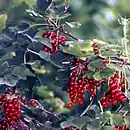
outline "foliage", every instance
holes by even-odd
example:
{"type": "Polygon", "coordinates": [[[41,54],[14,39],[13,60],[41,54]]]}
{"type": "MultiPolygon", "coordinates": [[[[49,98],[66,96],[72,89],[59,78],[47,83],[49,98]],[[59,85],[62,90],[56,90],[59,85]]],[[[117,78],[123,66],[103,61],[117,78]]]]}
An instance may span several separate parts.
{"type": "MultiPolygon", "coordinates": [[[[113,39],[117,42],[114,43],[106,39],[105,33],[101,40],[95,39],[88,40],[88,37],[95,37],[95,33],[92,32],[97,28],[94,25],[91,31],[87,25],[88,31],[89,29],[88,36],[84,35],[85,26],[83,29],[83,25],[78,22],[69,22],[71,7],[68,6],[74,1],[64,0],[66,1],[56,0],[0,0],[0,70],[0,90],[1,94],[0,103],[0,128],[3,130],[9,129],[45,130],[63,130],[61,129],[70,130],[118,130],[118,126],[122,128],[122,130],[130,129],[130,106],[129,102],[130,98],[129,85],[130,79],[129,64],[130,66],[129,57],[130,56],[129,49],[129,39],[128,35],[129,31],[129,19],[121,17],[119,21],[120,25],[123,28],[122,37],[117,34],[121,40],[113,39]],[[8,118],[10,115],[8,112],[7,106],[14,103],[16,97],[19,109],[21,114],[18,119],[17,112],[15,117],[16,119],[12,121],[12,114],[11,117],[11,122],[8,118]],[[86,40],[79,39],[70,32],[78,29],[84,31],[79,34],[84,36],[86,40]],[[7,98],[5,101],[2,97],[7,98]],[[12,102],[8,103],[10,99],[12,102]],[[5,124],[3,122],[7,119],[5,124]],[[12,122],[17,121],[13,124],[12,122]],[[2,127],[5,125],[6,128],[2,127]]],[[[109,5],[107,2],[91,0],[82,1],[87,5],[87,14],[84,19],[89,19],[97,13],[99,13],[101,7],[107,8],[109,5]]],[[[90,24],[93,25],[95,21],[91,20],[90,24]]],[[[80,17],[79,13],[76,17],[80,17]]]]}

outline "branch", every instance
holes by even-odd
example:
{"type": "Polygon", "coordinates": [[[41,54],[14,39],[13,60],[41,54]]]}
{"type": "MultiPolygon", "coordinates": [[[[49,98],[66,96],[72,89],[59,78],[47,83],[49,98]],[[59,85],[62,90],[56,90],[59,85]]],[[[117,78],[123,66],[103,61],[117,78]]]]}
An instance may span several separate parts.
{"type": "Polygon", "coordinates": [[[40,56],[40,54],[28,48],[27,47],[27,51],[39,56],[40,56]]]}
{"type": "Polygon", "coordinates": [[[52,113],[48,111],[36,100],[36,101],[38,105],[38,106],[35,107],[37,108],[48,114],[53,116],[58,119],[61,120],[55,113],[52,113]]]}
{"type": "Polygon", "coordinates": [[[67,35],[76,40],[80,40],[78,38],[74,36],[70,33],[64,30],[62,30],[63,33],[67,35]]]}

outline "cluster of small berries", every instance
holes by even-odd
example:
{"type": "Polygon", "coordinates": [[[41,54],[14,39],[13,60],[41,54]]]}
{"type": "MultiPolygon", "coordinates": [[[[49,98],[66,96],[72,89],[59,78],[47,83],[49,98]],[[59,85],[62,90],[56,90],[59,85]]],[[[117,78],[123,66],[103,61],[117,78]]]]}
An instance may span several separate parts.
{"type": "Polygon", "coordinates": [[[45,32],[42,37],[45,38],[51,39],[50,40],[51,42],[51,46],[53,47],[49,47],[46,45],[44,45],[43,49],[46,53],[47,52],[51,54],[53,54],[57,53],[58,49],[60,44],[64,44],[66,41],[67,40],[65,36],[61,35],[59,37],[57,33],[50,30],[46,32],[45,32]]]}
{"type": "Polygon", "coordinates": [[[69,103],[68,104],[68,108],[72,108],[74,104],[78,103],[82,105],[83,103],[83,95],[85,91],[89,91],[91,94],[93,98],[96,94],[96,87],[97,87],[101,86],[102,82],[94,79],[94,78],[83,77],[83,74],[88,71],[88,69],[86,65],[85,64],[86,68],[85,68],[83,63],[81,62],[83,61],[77,60],[76,59],[75,64],[76,68],[73,70],[69,79],[69,87],[67,89],[68,94],[69,92],[69,97],[71,102],[69,103]]]}
{"type": "Polygon", "coordinates": [[[18,102],[20,102],[24,103],[25,101],[25,99],[24,98],[20,98],[20,99],[15,95],[10,95],[9,93],[5,93],[4,95],[3,93],[0,99],[0,106],[1,110],[4,114],[4,118],[0,121],[0,130],[6,130],[6,129],[8,130],[8,127],[10,127],[14,125],[17,121],[18,120],[21,118],[21,104],[18,102]]]}
{"type": "Polygon", "coordinates": [[[98,45],[95,41],[92,45],[93,49],[95,55],[98,55],[100,52],[98,46],[98,45]]]}
{"type": "Polygon", "coordinates": [[[122,90],[125,86],[125,79],[122,75],[122,78],[119,77],[119,73],[116,73],[110,77],[109,80],[109,91],[105,93],[104,97],[102,98],[101,103],[104,108],[107,108],[110,104],[115,105],[116,105],[118,101],[121,101],[123,103],[127,101],[127,99],[124,95],[122,90]]]}
{"type": "Polygon", "coordinates": [[[115,130],[129,130],[126,125],[120,125],[122,126],[116,125],[115,126],[115,130]]]}

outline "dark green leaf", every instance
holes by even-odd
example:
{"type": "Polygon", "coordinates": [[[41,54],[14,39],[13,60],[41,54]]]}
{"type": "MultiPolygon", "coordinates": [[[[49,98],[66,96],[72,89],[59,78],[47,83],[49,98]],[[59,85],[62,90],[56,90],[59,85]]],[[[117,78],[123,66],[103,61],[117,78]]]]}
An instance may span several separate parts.
{"type": "Polygon", "coordinates": [[[63,52],[71,54],[75,56],[82,57],[84,57],[84,55],[80,49],[80,46],[77,44],[75,44],[71,47],[67,48],[63,48],[63,52]]]}
{"type": "Polygon", "coordinates": [[[117,71],[119,71],[123,68],[120,67],[120,65],[111,63],[112,64],[109,64],[106,66],[117,71]]]}
{"type": "Polygon", "coordinates": [[[95,71],[97,67],[98,68],[103,68],[104,66],[102,62],[98,60],[94,60],[88,64],[88,69],[92,71],[95,71]]]}
{"type": "Polygon", "coordinates": [[[48,54],[48,53],[44,51],[40,51],[39,54],[39,56],[43,59],[47,61],[50,61],[50,54],[48,54]]]}
{"type": "Polygon", "coordinates": [[[100,129],[103,130],[114,130],[116,129],[111,126],[104,126],[100,129]]]}
{"type": "Polygon", "coordinates": [[[103,79],[103,77],[107,77],[111,76],[114,72],[114,70],[108,67],[107,67],[101,71],[100,70],[100,75],[103,79]]]}
{"type": "Polygon", "coordinates": [[[7,76],[6,74],[4,78],[0,78],[0,84],[4,85],[4,84],[8,86],[15,86],[17,83],[19,79],[17,76],[11,74],[11,75],[8,74],[7,76]]]}
{"type": "Polygon", "coordinates": [[[87,123],[87,128],[86,126],[87,130],[100,130],[100,121],[95,119],[91,122],[89,123],[87,123]]]}
{"type": "Polygon", "coordinates": [[[0,65],[0,73],[3,73],[5,70],[6,72],[6,70],[9,66],[7,61],[6,61],[0,65]]]}
{"type": "Polygon", "coordinates": [[[92,121],[91,118],[87,117],[88,116],[84,116],[82,117],[76,117],[71,120],[65,121],[61,123],[61,126],[63,129],[70,126],[73,126],[80,129],[87,123],[92,121]]]}

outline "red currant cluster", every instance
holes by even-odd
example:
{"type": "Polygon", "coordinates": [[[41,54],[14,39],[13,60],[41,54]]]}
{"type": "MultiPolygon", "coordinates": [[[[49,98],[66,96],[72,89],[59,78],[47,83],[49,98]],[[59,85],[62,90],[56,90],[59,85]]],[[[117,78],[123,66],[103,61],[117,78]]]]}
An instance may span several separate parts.
{"type": "Polygon", "coordinates": [[[100,53],[98,47],[98,45],[95,41],[92,45],[93,49],[95,55],[98,55],[100,53]]]}
{"type": "Polygon", "coordinates": [[[118,101],[121,101],[123,103],[127,101],[127,98],[123,95],[123,91],[122,90],[125,86],[125,79],[124,77],[120,78],[118,73],[116,73],[110,77],[109,82],[109,91],[106,93],[105,94],[101,101],[102,106],[105,108],[109,106],[110,104],[115,105],[116,105],[118,101]]]}
{"type": "Polygon", "coordinates": [[[14,125],[16,124],[14,123],[18,122],[16,121],[20,119],[21,115],[21,104],[19,102],[25,103],[23,102],[26,101],[22,98],[18,99],[19,98],[15,95],[10,95],[9,93],[5,93],[4,95],[3,93],[0,99],[0,107],[3,113],[4,113],[4,117],[0,122],[0,130],[8,130],[8,128],[14,125]]]}
{"type": "MultiPolygon", "coordinates": [[[[67,89],[68,94],[69,92],[69,97],[71,102],[68,104],[68,108],[72,108],[74,104],[79,103],[79,104],[83,104],[83,95],[85,91],[89,91],[91,94],[93,98],[96,94],[96,87],[97,87],[101,86],[101,82],[92,78],[84,77],[83,78],[83,74],[87,71],[88,71],[87,67],[84,67],[84,64],[82,64],[82,61],[78,60],[75,61],[76,68],[73,70],[69,79],[69,87],[67,89]]],[[[86,64],[85,66],[87,66],[86,64]]]]}
{"type": "Polygon", "coordinates": [[[125,125],[120,125],[122,126],[116,125],[115,126],[115,130],[128,130],[127,126],[125,125]]]}
{"type": "Polygon", "coordinates": [[[52,47],[51,48],[46,45],[44,45],[43,50],[46,52],[53,54],[57,53],[58,49],[60,44],[64,44],[66,41],[67,40],[65,36],[61,35],[59,37],[57,33],[50,30],[48,31],[43,34],[43,38],[47,38],[51,40],[51,45],[52,47]]]}

